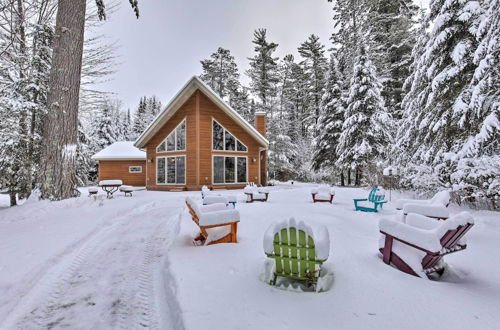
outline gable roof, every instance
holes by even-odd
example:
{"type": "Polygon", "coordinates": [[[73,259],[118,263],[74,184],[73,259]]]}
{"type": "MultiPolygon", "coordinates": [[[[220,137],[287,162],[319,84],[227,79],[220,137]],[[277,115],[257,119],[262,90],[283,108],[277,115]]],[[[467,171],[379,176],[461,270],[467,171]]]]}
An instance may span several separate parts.
{"type": "Polygon", "coordinates": [[[134,146],[134,142],[130,141],[119,141],[121,142],[116,142],[108,146],[102,150],[90,157],[95,160],[146,160],[146,153],[140,150],[134,146]]]}
{"type": "Polygon", "coordinates": [[[135,142],[134,146],[138,148],[144,148],[149,141],[160,129],[175,113],[198,88],[202,92],[231,118],[236,122],[257,141],[267,148],[270,142],[239,114],[233,109],[214,91],[199,78],[197,76],[193,76],[172,99],[169,103],[157,116],[135,142]]]}

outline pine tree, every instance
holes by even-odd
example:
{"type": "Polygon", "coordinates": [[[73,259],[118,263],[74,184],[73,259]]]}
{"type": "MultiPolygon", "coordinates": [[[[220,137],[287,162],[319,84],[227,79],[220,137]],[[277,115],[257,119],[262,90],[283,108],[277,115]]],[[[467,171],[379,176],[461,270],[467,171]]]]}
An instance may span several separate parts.
{"type": "Polygon", "coordinates": [[[302,43],[298,49],[298,51],[304,60],[301,63],[308,78],[309,91],[308,96],[313,125],[316,126],[320,115],[320,105],[325,86],[325,74],[328,64],[327,60],[324,54],[325,52],[325,46],[319,42],[319,38],[313,34],[309,36],[308,40],[302,43]]]}
{"type": "Polygon", "coordinates": [[[385,109],[380,92],[381,86],[376,74],[376,70],[368,56],[364,46],[361,44],[359,48],[359,54],[355,59],[353,75],[350,81],[350,89],[345,112],[345,118],[336,151],[339,157],[336,162],[339,167],[352,169],[356,171],[356,185],[360,185],[360,176],[362,168],[373,163],[379,157],[383,155],[384,147],[391,141],[386,126],[390,118],[385,109]]]}
{"type": "Polygon", "coordinates": [[[338,68],[338,63],[335,57],[331,56],[330,60],[325,92],[322,97],[321,104],[321,115],[318,124],[320,128],[318,137],[315,146],[315,150],[313,162],[313,167],[316,171],[323,167],[327,167],[334,168],[338,157],[336,153],[336,149],[342,130],[344,119],[344,103],[342,87],[343,85],[343,80],[338,68]]]}
{"type": "Polygon", "coordinates": [[[390,0],[376,0],[370,2],[370,14],[367,18],[366,23],[369,37],[370,50],[377,73],[382,83],[382,89],[381,93],[388,112],[392,114],[395,119],[401,118],[401,102],[404,95],[403,85],[405,80],[409,74],[409,68],[411,64],[411,53],[415,40],[412,31],[414,23],[413,18],[417,12],[417,7],[409,0],[394,1],[390,0]]]}
{"type": "Polygon", "coordinates": [[[459,119],[455,114],[464,112],[467,107],[465,100],[469,94],[468,82],[471,81],[474,69],[473,54],[478,45],[474,33],[478,27],[481,10],[478,2],[474,1],[448,0],[450,1],[436,0],[431,2],[430,11],[426,21],[433,22],[433,28],[424,47],[415,51],[422,53],[419,57],[413,56],[415,60],[413,78],[408,95],[404,98],[404,119],[398,135],[398,139],[403,147],[407,162],[418,164],[423,164],[441,168],[436,173],[442,185],[449,186],[451,174],[456,166],[456,162],[450,162],[448,154],[457,152],[461,143],[468,135],[467,130],[460,126],[459,119]]]}
{"type": "Polygon", "coordinates": [[[200,77],[206,83],[222,98],[227,96],[231,96],[231,91],[237,90],[239,86],[239,75],[237,66],[234,58],[231,54],[229,50],[219,47],[215,53],[211,54],[210,58],[201,61],[203,71],[200,77]]]}
{"type": "Polygon", "coordinates": [[[275,43],[267,41],[267,33],[266,29],[257,29],[254,33],[254,38],[252,42],[255,44],[254,50],[256,54],[253,58],[249,58],[250,64],[250,68],[247,72],[247,74],[251,80],[250,85],[251,91],[259,98],[264,109],[270,108],[271,100],[276,94],[276,85],[278,81],[277,64],[278,57],[273,57],[273,53],[279,45],[275,43]]]}

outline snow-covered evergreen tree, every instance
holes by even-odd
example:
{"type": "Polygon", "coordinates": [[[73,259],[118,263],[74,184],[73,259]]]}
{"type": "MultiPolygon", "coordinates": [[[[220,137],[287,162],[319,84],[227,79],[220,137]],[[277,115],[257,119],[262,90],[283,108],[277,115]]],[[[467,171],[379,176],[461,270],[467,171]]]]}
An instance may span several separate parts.
{"type": "Polygon", "coordinates": [[[309,95],[308,96],[312,122],[312,125],[317,126],[320,114],[320,106],[321,100],[325,87],[325,75],[328,65],[328,61],[324,54],[325,52],[325,46],[319,42],[319,38],[313,34],[308,37],[308,39],[299,46],[298,51],[304,60],[301,63],[308,78],[309,95]]]}
{"type": "Polygon", "coordinates": [[[231,91],[237,91],[239,86],[239,72],[234,57],[231,55],[230,50],[219,47],[215,53],[211,54],[210,58],[201,61],[203,71],[200,78],[210,86],[221,98],[230,97],[231,95],[231,91]]]}
{"type": "Polygon", "coordinates": [[[404,149],[403,155],[407,158],[403,163],[405,167],[412,164],[426,164],[441,168],[438,180],[449,186],[451,182],[446,182],[450,177],[455,163],[447,161],[451,158],[445,155],[451,152],[456,154],[462,141],[466,138],[467,131],[460,127],[459,118],[456,114],[464,111],[467,107],[465,100],[470,93],[468,83],[471,79],[474,71],[473,54],[478,45],[475,36],[479,23],[479,18],[482,11],[478,1],[450,0],[436,0],[431,2],[427,22],[433,22],[433,28],[424,47],[414,50],[413,57],[416,61],[409,92],[403,101],[404,111],[404,117],[398,135],[398,141],[404,149]]]}
{"type": "Polygon", "coordinates": [[[391,141],[387,128],[390,118],[385,109],[380,92],[381,86],[376,74],[376,69],[369,58],[366,51],[365,46],[361,44],[359,48],[359,55],[355,58],[353,75],[350,81],[350,87],[342,130],[336,150],[338,157],[336,164],[342,168],[349,168],[356,171],[356,184],[360,185],[360,171],[363,167],[373,164],[377,158],[383,155],[384,149],[391,141]]]}
{"type": "Polygon", "coordinates": [[[334,168],[337,160],[336,148],[339,140],[344,120],[344,102],[342,86],[344,85],[342,77],[338,68],[338,63],[335,57],[331,55],[329,66],[325,91],[322,97],[321,104],[321,113],[318,124],[318,130],[319,134],[316,140],[315,147],[315,151],[313,161],[313,168],[317,170],[323,167],[327,167],[334,168]]]}
{"type": "Polygon", "coordinates": [[[279,44],[267,41],[267,29],[257,29],[254,33],[254,38],[252,41],[255,45],[254,49],[255,53],[254,57],[249,58],[250,64],[250,69],[246,72],[251,80],[250,85],[251,90],[259,99],[265,111],[270,107],[272,99],[276,94],[276,85],[278,81],[277,63],[278,58],[272,56],[279,44]]]}
{"type": "Polygon", "coordinates": [[[377,73],[382,83],[382,89],[381,93],[388,112],[392,114],[395,119],[399,119],[402,115],[401,106],[401,102],[404,95],[403,85],[405,80],[409,74],[409,68],[411,64],[411,54],[412,48],[415,43],[414,35],[412,31],[414,26],[413,18],[417,13],[417,9],[412,0],[402,0],[398,1],[388,0],[374,0],[369,3],[370,9],[370,14],[367,18],[365,23],[369,35],[370,53],[372,54],[373,62],[377,69],[377,73]]]}

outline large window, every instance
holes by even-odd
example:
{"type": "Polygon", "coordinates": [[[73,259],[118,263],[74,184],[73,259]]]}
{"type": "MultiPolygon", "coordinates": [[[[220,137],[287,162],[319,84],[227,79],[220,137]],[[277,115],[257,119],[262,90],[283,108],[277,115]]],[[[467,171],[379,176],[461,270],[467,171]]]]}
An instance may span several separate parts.
{"type": "Polygon", "coordinates": [[[185,118],[167,137],[157,148],[156,151],[158,152],[181,151],[185,151],[186,147],[186,123],[185,118]]]}
{"type": "Polygon", "coordinates": [[[236,183],[243,183],[247,182],[247,157],[229,156],[213,156],[213,184],[236,183]]]}
{"type": "Polygon", "coordinates": [[[186,166],[185,161],[185,156],[173,156],[169,157],[157,157],[157,184],[185,184],[185,170],[186,166]]]}
{"type": "Polygon", "coordinates": [[[213,150],[222,151],[233,151],[246,152],[247,148],[242,142],[237,139],[228,131],[221,125],[217,121],[213,120],[212,135],[213,135],[212,148],[213,150]]]}

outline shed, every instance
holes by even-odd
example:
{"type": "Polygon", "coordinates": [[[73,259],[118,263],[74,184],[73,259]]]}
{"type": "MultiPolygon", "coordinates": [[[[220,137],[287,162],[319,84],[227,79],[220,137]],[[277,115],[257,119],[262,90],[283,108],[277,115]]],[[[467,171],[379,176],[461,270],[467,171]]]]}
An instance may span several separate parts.
{"type": "Polygon", "coordinates": [[[146,153],[135,147],[134,142],[128,141],[122,141],[111,144],[91,157],[98,162],[99,169],[98,174],[99,180],[109,180],[118,179],[122,180],[125,185],[140,186],[146,186],[146,153]]]}

